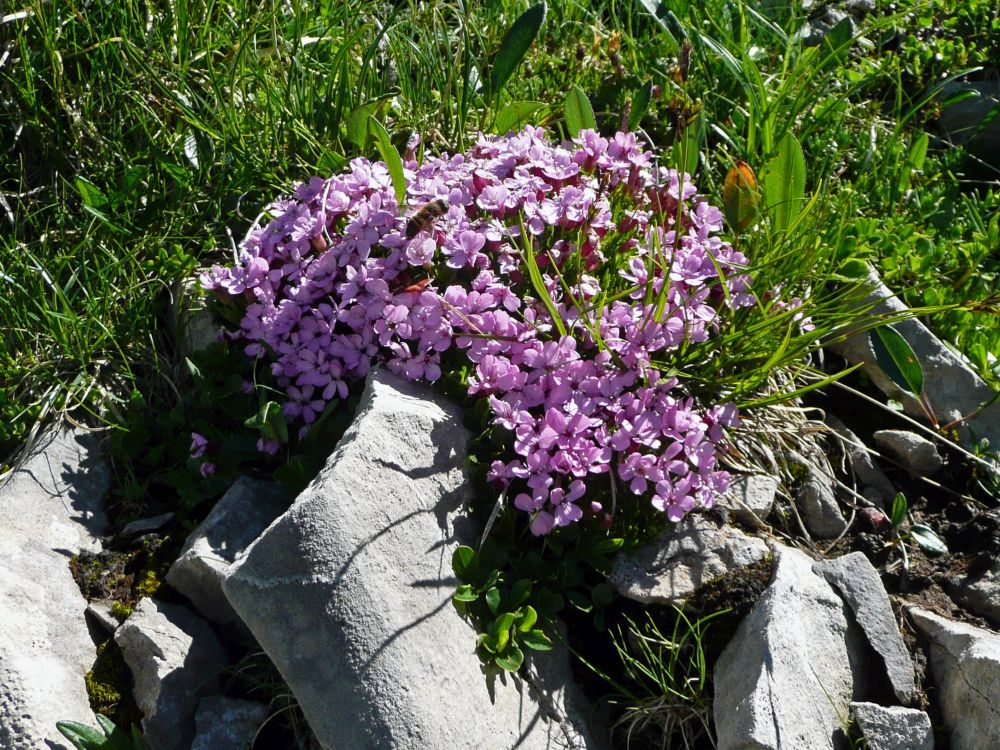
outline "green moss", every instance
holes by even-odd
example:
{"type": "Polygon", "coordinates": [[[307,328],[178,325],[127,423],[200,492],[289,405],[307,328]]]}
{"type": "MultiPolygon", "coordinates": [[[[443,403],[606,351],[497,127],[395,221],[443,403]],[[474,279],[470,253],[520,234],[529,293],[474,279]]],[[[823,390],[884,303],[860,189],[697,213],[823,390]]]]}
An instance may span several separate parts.
{"type": "Polygon", "coordinates": [[[132,686],[131,673],[117,645],[110,638],[97,648],[97,657],[92,669],[85,674],[85,682],[92,711],[106,715],[119,726],[126,728],[131,724],[137,724],[142,717],[132,698],[132,686]]]}
{"type": "Polygon", "coordinates": [[[116,601],[112,603],[111,611],[112,615],[117,619],[119,623],[123,622],[133,613],[133,608],[121,602],[116,601]]]}
{"type": "Polygon", "coordinates": [[[162,582],[159,571],[152,569],[147,569],[144,573],[135,588],[135,595],[137,599],[154,596],[161,586],[162,582]]]}

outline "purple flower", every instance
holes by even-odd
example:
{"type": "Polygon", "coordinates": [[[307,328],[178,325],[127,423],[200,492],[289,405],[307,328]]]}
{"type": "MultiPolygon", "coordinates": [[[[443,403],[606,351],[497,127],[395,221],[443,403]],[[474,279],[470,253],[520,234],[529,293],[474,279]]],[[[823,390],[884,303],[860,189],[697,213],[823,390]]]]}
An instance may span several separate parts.
{"type": "Polygon", "coordinates": [[[209,442],[202,434],[193,431],[191,434],[190,456],[193,458],[199,458],[204,456],[209,446],[209,442]]]}

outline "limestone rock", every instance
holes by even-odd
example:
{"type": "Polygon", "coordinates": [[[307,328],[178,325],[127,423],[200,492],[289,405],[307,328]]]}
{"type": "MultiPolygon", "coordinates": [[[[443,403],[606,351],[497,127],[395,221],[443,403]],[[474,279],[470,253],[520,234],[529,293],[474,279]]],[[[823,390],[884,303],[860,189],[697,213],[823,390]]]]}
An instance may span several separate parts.
{"type": "Polygon", "coordinates": [[[918,629],[930,642],[930,666],[938,692],[938,703],[950,736],[952,750],[982,750],[1000,746],[1000,635],[963,623],[950,620],[917,608],[910,608],[909,613],[918,629]]]}
{"type": "Polygon", "coordinates": [[[613,589],[622,595],[645,604],[681,603],[704,584],[715,578],[759,561],[770,553],[764,540],[749,536],[735,528],[719,525],[705,515],[692,513],[688,515],[674,527],[665,531],[654,541],[632,554],[619,554],[615,560],[608,580],[613,589]]]}
{"type": "Polygon", "coordinates": [[[174,512],[169,512],[146,518],[138,519],[130,522],[125,525],[119,535],[126,538],[157,530],[161,528],[171,521],[175,516],[174,512]]]}
{"type": "MultiPolygon", "coordinates": [[[[965,447],[970,448],[978,438],[988,438],[991,445],[1000,445],[1000,401],[980,410],[980,406],[994,398],[994,392],[950,349],[932,334],[919,320],[912,318],[893,324],[894,329],[905,338],[913,350],[924,371],[924,394],[939,422],[947,423],[969,417],[958,425],[960,439],[965,447]]],[[[863,362],[863,369],[882,392],[900,401],[909,415],[923,418],[924,412],[917,400],[899,388],[878,365],[866,331],[849,337],[844,341],[829,347],[853,364],[863,362]]],[[[882,282],[872,269],[868,281],[871,292],[867,300],[876,304],[870,309],[872,315],[897,313],[909,309],[882,282]]]]}
{"type": "Polygon", "coordinates": [[[718,738],[718,750],[772,750],[841,748],[843,742],[843,719],[860,686],[856,684],[864,656],[864,640],[850,617],[845,604],[828,583],[812,571],[813,560],[798,550],[778,546],[772,582],[749,615],[744,619],[717,662],[715,673],[714,713],[718,738]]]}
{"type": "Polygon", "coordinates": [[[913,432],[905,430],[880,430],[873,433],[873,437],[876,443],[897,460],[906,468],[915,473],[922,476],[930,476],[942,468],[944,462],[937,450],[936,446],[929,440],[913,432]]]}
{"type": "Polygon", "coordinates": [[[799,484],[796,495],[796,507],[807,529],[812,536],[822,539],[830,539],[838,537],[847,528],[847,524],[836,498],[832,479],[810,464],[805,464],[807,471],[806,475],[799,484]]]}
{"type": "Polygon", "coordinates": [[[771,511],[778,486],[778,480],[770,475],[743,475],[733,479],[728,491],[717,501],[717,505],[729,510],[736,520],[752,528],[760,528],[771,511]]]}
{"type": "Polygon", "coordinates": [[[984,571],[954,577],[946,583],[946,590],[950,597],[965,608],[988,619],[992,624],[1000,626],[1000,563],[996,563],[984,571]]]}
{"type": "Polygon", "coordinates": [[[896,490],[889,478],[874,460],[871,454],[857,435],[835,416],[829,415],[826,420],[827,425],[839,435],[852,469],[861,486],[861,494],[880,508],[891,509],[896,490]]]}
{"type": "Polygon", "coordinates": [[[197,278],[191,277],[179,281],[172,289],[173,297],[170,321],[176,338],[178,351],[183,358],[206,348],[217,340],[220,328],[208,308],[205,295],[197,278]]]}
{"type": "Polygon", "coordinates": [[[109,485],[110,473],[95,435],[59,426],[44,432],[20,468],[0,479],[0,746],[6,750],[68,749],[72,747],[55,728],[56,721],[74,721],[96,727],[82,677],[94,664],[96,653],[84,615],[87,604],[71,575],[68,558],[75,554],[100,551],[99,536],[107,531],[107,520],[101,504],[109,485]]]}
{"type": "Polygon", "coordinates": [[[166,580],[175,589],[186,596],[207,619],[222,624],[231,624],[241,622],[222,592],[221,583],[223,576],[233,562],[288,506],[287,493],[279,484],[241,476],[215,505],[207,517],[189,536],[179,556],[167,573],[166,580]]]}
{"type": "Polygon", "coordinates": [[[897,697],[903,703],[912,703],[916,692],[915,677],[913,663],[903,641],[890,605],[890,601],[878,573],[863,553],[855,552],[833,560],[825,560],[814,564],[813,571],[825,578],[849,605],[857,622],[873,648],[883,659],[890,682],[897,697]]]}
{"type": "Polygon", "coordinates": [[[871,703],[858,702],[851,705],[852,713],[866,741],[868,750],[934,750],[935,745],[932,725],[929,716],[923,711],[895,706],[885,707],[871,703]]]}
{"type": "Polygon", "coordinates": [[[187,747],[194,735],[197,699],[201,696],[217,693],[220,687],[219,672],[227,661],[220,643],[207,623],[183,606],[146,598],[141,600],[129,618],[119,627],[114,636],[133,675],[133,694],[137,705],[144,715],[142,722],[143,733],[150,750],[180,750],[187,747]]]}
{"type": "Polygon", "coordinates": [[[268,707],[261,703],[218,696],[211,696],[200,699],[195,719],[197,728],[195,737],[190,750],[250,750],[257,731],[268,715],[268,707]]]}
{"type": "Polygon", "coordinates": [[[566,715],[561,722],[550,722],[529,688],[516,676],[496,685],[496,703],[492,706],[475,651],[475,632],[457,614],[450,601],[456,583],[449,563],[457,543],[476,544],[479,536],[461,508],[472,492],[466,476],[467,431],[462,427],[458,409],[426,389],[379,370],[371,375],[354,422],[317,478],[228,571],[222,586],[227,597],[287,681],[323,747],[396,750],[457,747],[552,748],[571,739],[583,748],[597,746],[589,734],[587,709],[574,712],[567,687],[548,690],[544,704],[566,715]]]}

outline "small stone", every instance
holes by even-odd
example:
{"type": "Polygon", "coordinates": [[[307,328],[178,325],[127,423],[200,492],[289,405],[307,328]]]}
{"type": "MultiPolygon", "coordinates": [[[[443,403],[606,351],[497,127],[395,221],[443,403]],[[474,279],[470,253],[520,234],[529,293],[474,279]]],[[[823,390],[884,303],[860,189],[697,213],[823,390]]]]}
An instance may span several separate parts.
{"type": "Polygon", "coordinates": [[[746,475],[735,478],[732,482],[728,491],[717,501],[717,505],[729,510],[737,521],[753,528],[761,528],[771,511],[778,486],[778,479],[768,475],[746,475]]]}
{"type": "Polygon", "coordinates": [[[908,611],[917,628],[930,642],[930,667],[937,690],[938,705],[949,733],[951,750],[982,750],[1000,747],[1000,635],[964,623],[956,622],[918,608],[910,608],[908,611]]]}
{"type": "Polygon", "coordinates": [[[665,531],[654,541],[634,553],[617,555],[608,582],[617,593],[644,604],[660,604],[681,603],[703,585],[718,577],[760,561],[770,553],[764,540],[747,535],[735,528],[719,525],[703,514],[689,514],[674,527],[665,531]]]}
{"type": "Polygon", "coordinates": [[[227,661],[222,646],[207,623],[185,607],[143,598],[131,616],[119,627],[114,636],[133,675],[133,694],[138,707],[143,713],[142,730],[150,750],[179,750],[190,745],[194,735],[194,718],[197,699],[203,695],[217,693],[220,687],[219,672],[227,661]]]}
{"type": "Polygon", "coordinates": [[[103,630],[113,634],[116,631],[120,624],[112,612],[112,603],[109,601],[92,601],[88,605],[85,611],[103,630]]]}
{"type": "Polygon", "coordinates": [[[174,519],[175,515],[172,511],[159,515],[143,519],[137,519],[126,524],[121,531],[120,535],[126,538],[158,530],[174,519]]]}
{"type": "Polygon", "coordinates": [[[797,454],[792,454],[791,460],[805,470],[805,476],[799,483],[796,494],[796,507],[808,532],[816,538],[831,539],[840,536],[848,526],[836,498],[832,474],[827,474],[816,467],[813,462],[797,454]]]}
{"type": "Polygon", "coordinates": [[[826,418],[827,425],[841,438],[840,442],[849,460],[852,470],[862,486],[862,495],[881,508],[889,508],[896,492],[892,482],[874,460],[870,452],[857,435],[852,431],[837,417],[831,415],[826,418]]]}
{"type": "Polygon", "coordinates": [[[250,750],[257,731],[266,718],[269,710],[265,704],[219,696],[209,696],[201,699],[195,718],[196,724],[196,734],[190,750],[250,750]]]}
{"type": "Polygon", "coordinates": [[[882,657],[890,682],[897,697],[903,703],[911,703],[915,697],[916,689],[913,663],[900,634],[889,599],[878,573],[863,553],[856,552],[831,560],[825,560],[814,564],[813,570],[827,580],[848,604],[873,649],[882,657]]]}
{"type": "Polygon", "coordinates": [[[995,563],[984,571],[955,577],[946,583],[947,593],[959,604],[969,610],[988,619],[992,624],[1000,626],[1000,563],[995,563]]]}
{"type": "Polygon", "coordinates": [[[886,707],[871,703],[857,702],[851,704],[852,714],[866,741],[868,750],[935,750],[933,730],[929,716],[923,711],[896,706],[886,707]]]}
{"type": "Polygon", "coordinates": [[[772,582],[748,616],[744,618],[716,664],[713,710],[720,750],[832,750],[844,744],[843,720],[859,688],[865,665],[865,640],[850,617],[845,604],[829,583],[812,571],[813,560],[800,551],[777,545],[772,582]]]}
{"type": "Polygon", "coordinates": [[[914,473],[923,476],[930,476],[942,468],[944,463],[934,443],[915,433],[904,430],[879,430],[872,434],[876,443],[905,467],[914,473]]]}
{"type": "Polygon", "coordinates": [[[207,517],[189,536],[179,556],[167,573],[166,580],[173,588],[186,596],[208,620],[221,624],[243,624],[222,592],[222,579],[232,563],[288,506],[288,494],[280,484],[240,476],[215,505],[207,517]]]}

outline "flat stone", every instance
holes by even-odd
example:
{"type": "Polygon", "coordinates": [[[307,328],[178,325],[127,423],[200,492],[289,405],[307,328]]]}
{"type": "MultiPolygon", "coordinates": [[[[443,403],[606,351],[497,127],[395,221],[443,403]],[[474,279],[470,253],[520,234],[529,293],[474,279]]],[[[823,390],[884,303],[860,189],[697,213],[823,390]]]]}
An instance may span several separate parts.
{"type": "Polygon", "coordinates": [[[886,707],[871,703],[857,702],[851,704],[852,714],[866,741],[868,750],[934,750],[935,746],[932,724],[929,717],[924,711],[896,706],[886,707]]]}
{"type": "Polygon", "coordinates": [[[37,750],[44,747],[71,750],[71,746],[55,728],[56,721],[74,721],[96,727],[85,688],[84,674],[92,668],[97,653],[84,614],[87,604],[68,568],[71,555],[101,550],[99,537],[108,530],[102,503],[111,478],[96,435],[60,426],[44,431],[19,468],[0,479],[0,746],[6,750],[37,750]]]}
{"type": "Polygon", "coordinates": [[[734,478],[728,491],[715,503],[728,510],[737,521],[752,528],[761,528],[771,511],[779,483],[774,476],[757,474],[741,476],[734,478]]]}
{"type": "MultiPolygon", "coordinates": [[[[478,544],[478,531],[463,510],[473,491],[466,475],[468,435],[461,422],[460,410],[428,389],[379,370],[370,375],[357,416],[321,472],[284,515],[274,522],[229,569],[222,584],[225,595],[287,681],[320,743],[327,748],[422,750],[429,748],[487,747],[532,750],[570,744],[585,748],[599,747],[589,731],[590,712],[566,681],[550,683],[540,704],[534,690],[515,675],[496,685],[496,702],[492,704],[475,649],[476,634],[450,604],[456,582],[449,562],[458,543],[478,544]]],[[[566,655],[560,661],[568,672],[566,655]]]]}
{"type": "Polygon", "coordinates": [[[767,544],[761,539],[749,536],[735,528],[719,525],[704,514],[691,513],[674,527],[663,532],[651,543],[631,554],[620,554],[615,559],[608,582],[617,593],[644,604],[660,604],[681,603],[703,585],[716,578],[764,559],[770,553],[767,544]]]}
{"type": "Polygon", "coordinates": [[[219,696],[209,696],[201,699],[195,716],[196,726],[196,734],[190,750],[249,750],[258,730],[268,715],[269,709],[265,704],[219,696]]]}
{"type": "Polygon", "coordinates": [[[142,519],[137,519],[126,524],[122,529],[120,535],[127,538],[133,536],[158,530],[171,521],[176,515],[172,512],[162,514],[142,519]]]}
{"type": "Polygon", "coordinates": [[[950,597],[965,608],[988,619],[992,624],[1000,626],[1000,561],[987,569],[977,573],[954,577],[945,583],[945,587],[950,597]]]}
{"type": "Polygon", "coordinates": [[[195,711],[199,697],[217,693],[220,687],[219,672],[226,663],[226,657],[221,645],[208,624],[184,606],[143,598],[131,615],[117,630],[114,637],[133,675],[133,696],[144,717],[142,721],[143,735],[150,750],[179,750],[190,746],[195,730],[195,711]]]}
{"type": "Polygon", "coordinates": [[[853,471],[861,486],[861,494],[879,508],[891,509],[896,490],[890,479],[874,460],[870,452],[857,435],[835,416],[829,415],[826,420],[826,424],[843,439],[839,442],[844,448],[853,471]]]}
{"type": "Polygon", "coordinates": [[[916,693],[915,677],[913,663],[903,641],[891,608],[890,601],[878,573],[863,553],[855,552],[836,559],[818,562],[813,565],[813,571],[827,580],[848,604],[872,648],[882,657],[893,691],[901,702],[907,704],[914,700],[916,693]]]}
{"type": "MultiPolygon", "coordinates": [[[[994,402],[984,409],[979,408],[994,398],[994,391],[984,382],[950,349],[936,337],[918,319],[910,318],[893,324],[894,329],[904,337],[913,350],[924,371],[924,394],[939,422],[945,424],[968,418],[956,424],[960,440],[966,448],[972,448],[978,439],[986,437],[991,445],[1000,445],[1000,402],[994,402]]],[[[862,363],[862,369],[883,393],[901,402],[906,413],[924,419],[924,411],[917,399],[900,389],[879,366],[869,341],[868,332],[849,336],[845,341],[828,346],[853,364],[862,363]]],[[[871,291],[867,302],[876,302],[870,311],[871,315],[900,313],[909,309],[883,283],[874,270],[870,270],[868,284],[871,291]]]]}
{"type": "Polygon", "coordinates": [[[112,605],[111,601],[91,601],[86,608],[86,613],[102,630],[108,634],[112,634],[116,631],[120,624],[113,614],[112,605]]]}
{"type": "Polygon", "coordinates": [[[859,691],[865,651],[863,636],[849,615],[846,605],[832,587],[812,570],[814,561],[802,552],[778,545],[775,551],[776,562],[771,583],[749,615],[742,622],[717,662],[714,677],[714,712],[719,750],[820,750],[844,747],[843,724],[850,704],[859,691]]]}
{"type": "Polygon", "coordinates": [[[830,539],[840,536],[847,527],[847,521],[844,517],[836,497],[832,478],[819,470],[810,462],[800,463],[807,472],[798,485],[796,496],[796,507],[808,532],[815,538],[830,539]]]}
{"type": "Polygon", "coordinates": [[[918,608],[910,608],[908,611],[917,628],[930,642],[930,667],[937,690],[937,703],[949,732],[951,750],[983,750],[1000,746],[1000,635],[964,623],[956,622],[918,608]]]}
{"type": "Polygon", "coordinates": [[[921,476],[929,476],[935,473],[943,467],[944,463],[933,442],[913,432],[905,430],[880,430],[873,433],[873,438],[878,445],[901,463],[904,467],[921,476]]]}
{"type": "Polygon", "coordinates": [[[167,573],[166,580],[175,589],[186,596],[209,621],[227,625],[242,622],[222,592],[222,578],[235,560],[289,505],[288,492],[280,484],[241,476],[215,505],[207,517],[189,536],[179,556],[167,573]]]}

